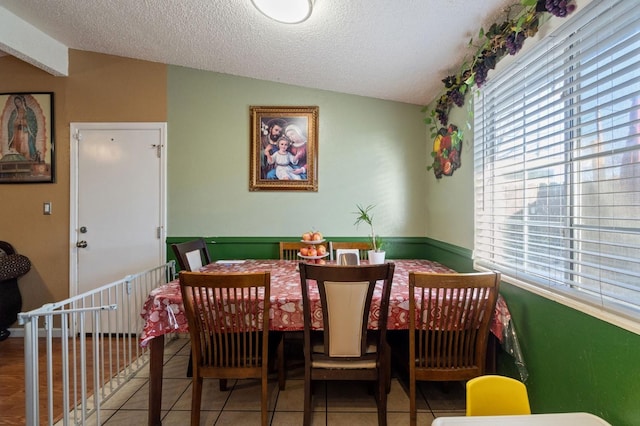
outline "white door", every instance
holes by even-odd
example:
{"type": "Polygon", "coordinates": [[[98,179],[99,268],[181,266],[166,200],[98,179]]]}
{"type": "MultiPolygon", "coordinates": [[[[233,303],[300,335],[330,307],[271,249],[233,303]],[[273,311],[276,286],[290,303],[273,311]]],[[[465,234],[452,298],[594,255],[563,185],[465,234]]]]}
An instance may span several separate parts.
{"type": "Polygon", "coordinates": [[[71,295],[77,295],[150,268],[158,266],[165,262],[166,164],[166,123],[71,123],[71,263],[70,267],[71,295]]]}

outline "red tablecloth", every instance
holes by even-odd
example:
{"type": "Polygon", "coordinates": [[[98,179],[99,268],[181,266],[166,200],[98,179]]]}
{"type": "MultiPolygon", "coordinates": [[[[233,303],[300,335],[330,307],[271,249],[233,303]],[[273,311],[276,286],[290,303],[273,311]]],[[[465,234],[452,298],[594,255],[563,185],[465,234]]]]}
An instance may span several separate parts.
{"type": "MultiPolygon", "coordinates": [[[[295,331],[303,329],[302,306],[302,296],[297,261],[273,260],[247,260],[240,263],[211,263],[200,270],[210,272],[251,272],[268,270],[271,274],[271,293],[270,330],[295,331]]],[[[145,303],[141,314],[146,323],[140,340],[141,346],[145,346],[155,337],[173,332],[188,333],[188,327],[179,286],[177,280],[153,290],[145,303]]],[[[436,262],[425,260],[392,260],[396,264],[391,293],[388,329],[392,330],[408,328],[409,293],[408,278],[410,271],[419,272],[450,273],[455,271],[436,262]]],[[[494,316],[491,331],[502,341],[504,325],[509,323],[510,315],[504,300],[499,297],[494,316]]],[[[378,314],[375,310],[376,303],[372,303],[372,311],[370,317],[370,323],[374,328],[377,323],[378,314]]],[[[321,323],[315,323],[313,327],[322,328],[321,323]]],[[[313,298],[319,299],[317,293],[309,295],[313,298]]]]}

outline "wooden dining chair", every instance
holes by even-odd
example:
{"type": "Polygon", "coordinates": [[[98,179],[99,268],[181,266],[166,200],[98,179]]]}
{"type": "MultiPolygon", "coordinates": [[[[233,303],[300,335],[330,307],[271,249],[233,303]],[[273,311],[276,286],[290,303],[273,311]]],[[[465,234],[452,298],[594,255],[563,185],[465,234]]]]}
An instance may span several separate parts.
{"type": "Polygon", "coordinates": [[[409,369],[410,407],[410,426],[416,425],[416,381],[457,381],[466,380],[483,375],[485,371],[488,336],[498,294],[500,274],[495,272],[443,274],[439,273],[423,273],[409,272],[409,337],[408,354],[402,356],[409,369]]]}
{"type": "Polygon", "coordinates": [[[203,266],[211,263],[211,258],[207,248],[206,241],[202,238],[186,242],[171,244],[172,249],[177,259],[181,271],[198,271],[203,266]]]}
{"type": "Polygon", "coordinates": [[[305,264],[301,262],[299,266],[303,300],[305,370],[304,397],[304,426],[310,425],[312,412],[312,386],[314,380],[337,380],[370,381],[375,383],[375,395],[377,404],[379,425],[386,425],[386,420],[388,381],[390,376],[390,357],[386,337],[389,299],[395,265],[391,263],[380,265],[346,266],[305,264]],[[377,330],[369,330],[370,309],[376,285],[380,280],[381,284],[380,306],[378,310],[377,330]],[[321,325],[312,311],[310,293],[316,285],[319,293],[323,321],[321,325]],[[319,335],[313,331],[321,326],[324,331],[319,335]]]}
{"type": "Polygon", "coordinates": [[[355,249],[337,249],[335,252],[336,263],[339,265],[360,265],[360,255],[359,250],[354,248],[355,249]]]}
{"type": "Polygon", "coordinates": [[[367,242],[336,242],[330,241],[329,244],[330,260],[338,260],[336,253],[336,250],[341,249],[357,249],[359,253],[359,260],[367,260],[367,252],[371,249],[371,245],[367,242]]]}
{"type": "Polygon", "coordinates": [[[298,256],[300,249],[306,245],[301,242],[279,242],[279,255],[281,260],[301,260],[298,256]]]}
{"type": "Polygon", "coordinates": [[[525,384],[513,378],[509,377],[494,375],[483,375],[469,380],[466,384],[466,416],[524,415],[531,414],[527,389],[525,384]]]}
{"type": "Polygon", "coordinates": [[[270,273],[266,271],[254,273],[223,273],[180,272],[179,279],[183,302],[189,327],[193,363],[191,425],[199,425],[203,378],[220,378],[220,390],[226,390],[226,380],[254,378],[261,380],[261,417],[263,426],[267,424],[267,396],[270,290],[270,273]]]}

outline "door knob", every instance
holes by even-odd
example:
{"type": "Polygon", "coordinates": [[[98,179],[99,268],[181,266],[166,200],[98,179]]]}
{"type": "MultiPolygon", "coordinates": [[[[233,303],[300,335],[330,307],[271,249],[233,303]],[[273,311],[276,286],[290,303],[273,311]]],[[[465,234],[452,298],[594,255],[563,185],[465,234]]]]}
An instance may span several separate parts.
{"type": "Polygon", "coordinates": [[[81,248],[86,248],[87,246],[87,242],[83,240],[81,241],[80,241],[76,243],[76,247],[81,248]]]}

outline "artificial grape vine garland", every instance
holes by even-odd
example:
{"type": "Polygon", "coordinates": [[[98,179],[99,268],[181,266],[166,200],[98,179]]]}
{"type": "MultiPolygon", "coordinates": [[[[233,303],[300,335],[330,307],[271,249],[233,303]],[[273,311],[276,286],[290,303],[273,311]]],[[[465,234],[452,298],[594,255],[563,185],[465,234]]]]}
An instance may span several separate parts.
{"type": "MultiPolygon", "coordinates": [[[[522,8],[515,18],[506,20],[500,24],[495,23],[486,31],[480,30],[478,38],[481,43],[471,61],[463,63],[461,70],[458,74],[448,76],[442,80],[445,86],[445,93],[438,98],[434,107],[423,121],[431,128],[431,138],[435,138],[442,133],[442,128],[438,131],[438,122],[443,128],[447,128],[450,110],[454,105],[460,107],[464,105],[466,94],[475,86],[479,88],[486,82],[488,71],[494,69],[496,65],[504,56],[517,54],[522,47],[526,38],[534,36],[537,32],[542,20],[546,18],[545,13],[564,18],[576,9],[575,0],[520,0],[522,8]]],[[[451,169],[448,160],[448,151],[436,150],[435,145],[432,153],[433,163],[428,169],[433,168],[437,178],[441,177],[444,170],[451,169]]],[[[455,132],[454,137],[462,142],[462,132],[454,126],[455,132]]],[[[428,106],[421,110],[426,113],[428,106]]],[[[473,45],[473,38],[468,45],[473,45]]]]}

